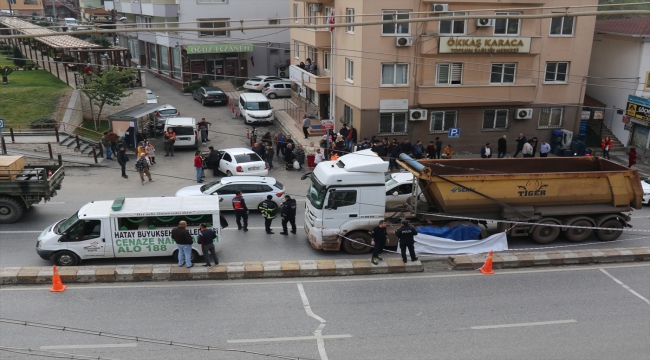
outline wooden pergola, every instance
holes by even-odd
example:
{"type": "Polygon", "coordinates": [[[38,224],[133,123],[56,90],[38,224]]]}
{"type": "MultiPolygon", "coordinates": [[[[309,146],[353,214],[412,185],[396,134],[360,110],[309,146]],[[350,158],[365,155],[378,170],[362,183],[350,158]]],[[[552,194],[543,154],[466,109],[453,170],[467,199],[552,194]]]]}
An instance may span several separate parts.
{"type": "MultiPolygon", "coordinates": [[[[119,68],[131,67],[131,59],[130,52],[127,48],[112,46],[108,48],[68,35],[61,35],[42,37],[34,36],[41,34],[51,34],[57,32],[14,17],[0,17],[0,32],[16,35],[20,34],[29,35],[29,38],[19,39],[8,39],[10,44],[19,46],[24,54],[29,54],[30,58],[38,64],[40,62],[42,67],[48,69],[52,74],[52,61],[47,58],[62,62],[65,73],[66,83],[70,84],[68,80],[68,70],[80,69],[83,64],[89,63],[100,67],[104,65],[99,60],[104,53],[110,60],[110,64],[119,68]]],[[[55,66],[56,75],[60,78],[59,67],[55,66]]]]}

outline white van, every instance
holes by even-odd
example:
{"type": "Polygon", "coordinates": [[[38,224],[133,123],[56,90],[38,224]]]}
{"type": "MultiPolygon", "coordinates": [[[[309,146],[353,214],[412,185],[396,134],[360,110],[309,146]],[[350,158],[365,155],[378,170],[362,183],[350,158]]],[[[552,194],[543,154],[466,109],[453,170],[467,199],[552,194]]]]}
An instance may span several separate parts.
{"type": "Polygon", "coordinates": [[[36,251],[41,258],[52,261],[58,266],[74,266],[87,259],[135,257],[177,256],[177,247],[171,236],[171,231],[182,219],[188,223],[187,228],[194,239],[192,261],[202,255],[201,246],[195,242],[199,231],[199,224],[204,223],[216,232],[215,247],[218,253],[221,248],[219,206],[219,197],[204,197],[190,196],[185,197],[124,198],[118,198],[114,201],[94,201],[85,205],[78,211],[68,218],[60,220],[47,228],[39,235],[36,247],[36,251]]]}
{"type": "Polygon", "coordinates": [[[272,122],[275,118],[271,105],[266,97],[259,93],[245,93],[240,95],[239,102],[239,108],[240,116],[244,119],[247,124],[251,124],[261,122],[272,122]]]}
{"type": "Polygon", "coordinates": [[[173,118],[167,118],[165,121],[164,131],[166,131],[170,128],[173,128],[176,135],[176,140],[174,144],[174,148],[191,148],[198,149],[199,144],[198,135],[198,124],[195,118],[183,117],[177,117],[173,118]]]}

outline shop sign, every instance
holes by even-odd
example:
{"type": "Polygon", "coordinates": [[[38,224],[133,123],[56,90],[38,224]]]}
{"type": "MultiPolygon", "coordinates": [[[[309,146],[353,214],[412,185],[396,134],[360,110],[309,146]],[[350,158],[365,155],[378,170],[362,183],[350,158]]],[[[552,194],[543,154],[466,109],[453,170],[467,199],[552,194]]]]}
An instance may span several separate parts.
{"type": "Polygon", "coordinates": [[[530,53],[531,37],[480,37],[468,36],[466,37],[440,37],[438,53],[530,53]]]}
{"type": "Polygon", "coordinates": [[[593,119],[600,120],[604,119],[604,111],[600,110],[596,110],[598,111],[594,111],[593,119]]]}
{"type": "Polygon", "coordinates": [[[253,45],[244,43],[245,44],[211,44],[189,45],[186,46],[188,54],[203,54],[226,53],[253,52],[253,45]]]}
{"type": "Polygon", "coordinates": [[[380,100],[380,113],[403,112],[408,111],[408,99],[388,99],[384,100],[380,100]]]}
{"type": "Polygon", "coordinates": [[[650,121],[650,106],[643,106],[635,103],[629,102],[627,104],[627,108],[626,115],[639,119],[647,121],[650,121]]]}
{"type": "Polygon", "coordinates": [[[334,130],[334,120],[326,119],[328,120],[321,120],[322,124],[322,129],[325,130],[334,130]]]}
{"type": "Polygon", "coordinates": [[[584,120],[589,120],[591,115],[591,112],[589,111],[582,111],[582,114],[581,119],[584,120]]]}

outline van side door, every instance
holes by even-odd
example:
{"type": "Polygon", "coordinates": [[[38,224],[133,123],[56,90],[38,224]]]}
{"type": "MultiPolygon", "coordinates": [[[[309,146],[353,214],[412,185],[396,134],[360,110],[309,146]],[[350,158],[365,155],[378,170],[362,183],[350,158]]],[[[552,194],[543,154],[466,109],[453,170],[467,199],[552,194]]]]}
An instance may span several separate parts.
{"type": "Polygon", "coordinates": [[[105,258],[106,229],[103,223],[109,221],[106,219],[101,220],[97,219],[85,219],[79,221],[69,228],[61,238],[61,241],[66,243],[68,249],[73,251],[80,256],[81,259],[96,258],[105,258]]]}

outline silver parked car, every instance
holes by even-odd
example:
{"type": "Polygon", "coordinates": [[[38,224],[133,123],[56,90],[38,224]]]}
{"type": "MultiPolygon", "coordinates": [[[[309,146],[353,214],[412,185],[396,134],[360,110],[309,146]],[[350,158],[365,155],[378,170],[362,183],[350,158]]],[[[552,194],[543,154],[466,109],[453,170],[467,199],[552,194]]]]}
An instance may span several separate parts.
{"type": "Polygon", "coordinates": [[[272,99],[279,97],[291,97],[291,93],[292,89],[291,86],[291,82],[285,81],[272,81],[274,82],[269,82],[265,84],[263,89],[261,93],[267,97],[267,98],[272,99]]]}

